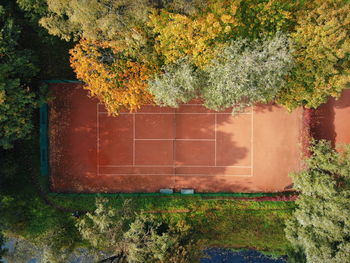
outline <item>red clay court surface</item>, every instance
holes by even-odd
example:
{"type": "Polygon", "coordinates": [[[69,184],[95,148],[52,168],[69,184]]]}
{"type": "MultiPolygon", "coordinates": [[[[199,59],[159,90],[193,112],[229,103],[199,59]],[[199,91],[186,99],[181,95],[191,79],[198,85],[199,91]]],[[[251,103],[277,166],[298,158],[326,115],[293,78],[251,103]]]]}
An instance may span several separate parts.
{"type": "Polygon", "coordinates": [[[256,106],[236,116],[231,116],[231,110],[220,112],[211,111],[195,102],[181,106],[177,109],[163,108],[151,105],[145,105],[136,113],[122,113],[116,117],[109,116],[102,105],[97,100],[89,98],[80,84],[52,84],[50,88],[55,98],[49,106],[50,169],[52,190],[58,192],[157,192],[162,188],[172,188],[176,190],[183,188],[193,188],[197,192],[266,192],[283,191],[289,188],[292,182],[288,176],[289,172],[300,170],[302,163],[302,154],[303,110],[299,109],[290,114],[280,107],[272,105],[256,106]]]}
{"type": "Polygon", "coordinates": [[[320,106],[313,114],[312,129],[312,133],[315,138],[320,139],[326,139],[332,141],[333,145],[340,144],[350,144],[350,89],[344,89],[339,99],[330,98],[327,103],[320,106]]]}

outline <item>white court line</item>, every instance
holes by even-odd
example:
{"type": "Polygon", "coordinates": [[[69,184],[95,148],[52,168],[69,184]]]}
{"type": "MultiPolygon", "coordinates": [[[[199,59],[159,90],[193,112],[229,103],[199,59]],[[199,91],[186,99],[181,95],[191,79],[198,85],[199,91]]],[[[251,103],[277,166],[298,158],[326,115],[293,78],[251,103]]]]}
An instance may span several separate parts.
{"type": "Polygon", "coordinates": [[[187,165],[178,165],[174,164],[176,165],[100,165],[100,167],[133,167],[142,168],[140,167],[151,168],[166,167],[170,168],[174,167],[179,168],[183,167],[190,168],[229,168],[253,168],[250,166],[209,166],[201,165],[203,166],[187,165]]]}
{"type": "Polygon", "coordinates": [[[214,152],[215,153],[214,156],[215,156],[214,159],[215,157],[214,161],[215,167],[217,164],[217,114],[215,114],[215,121],[214,125],[215,137],[214,152]]]}
{"type": "MultiPolygon", "coordinates": [[[[163,108],[170,108],[172,107],[168,106],[161,106],[154,104],[142,104],[141,107],[144,106],[153,106],[163,108]]],[[[203,104],[182,104],[181,106],[180,104],[180,108],[182,106],[188,106],[186,105],[191,106],[203,106],[204,108],[203,104]]],[[[179,109],[177,108],[172,108],[173,109],[179,109]]]]}
{"type": "MultiPolygon", "coordinates": [[[[179,114],[188,115],[193,114],[191,115],[196,115],[200,114],[205,115],[205,114],[210,115],[216,114],[223,115],[230,115],[234,116],[239,115],[250,115],[253,113],[249,112],[240,113],[233,115],[231,114],[233,113],[227,113],[223,112],[219,113],[206,112],[200,113],[192,113],[174,112],[140,112],[136,112],[134,113],[119,113],[119,115],[135,114],[140,115],[144,114],[145,115],[151,114],[155,115],[159,114],[160,115],[164,115],[179,114]]],[[[108,114],[108,112],[99,112],[99,114],[108,114]]]]}
{"type": "Polygon", "coordinates": [[[176,146],[177,128],[176,124],[177,120],[176,111],[173,116],[173,175],[173,185],[176,186],[176,179],[175,175],[176,171],[175,164],[176,166],[176,146]]]}
{"type": "Polygon", "coordinates": [[[135,138],[136,141],[215,141],[215,139],[141,139],[135,138]]]}
{"type": "MultiPolygon", "coordinates": [[[[251,140],[251,156],[252,160],[251,162],[251,166],[216,166],[216,140],[217,118],[217,114],[224,115],[232,115],[232,112],[210,112],[194,113],[172,112],[148,112],[144,113],[140,112],[128,113],[119,113],[122,114],[133,114],[133,165],[99,165],[99,157],[97,163],[97,171],[98,175],[114,175],[112,174],[100,174],[99,167],[133,167],[138,168],[143,167],[154,168],[158,167],[179,168],[183,167],[190,168],[248,168],[252,170],[251,175],[223,175],[226,176],[253,176],[253,165],[254,149],[253,138],[254,120],[253,122],[254,111],[253,106],[250,112],[242,112],[235,115],[252,115],[251,119],[252,123],[251,140]],[[195,141],[215,141],[215,166],[209,166],[204,165],[200,166],[194,165],[175,165],[177,164],[169,165],[135,165],[135,140],[172,140],[195,141]],[[176,117],[176,114],[182,114],[186,115],[191,114],[206,114],[208,115],[215,114],[215,139],[176,139],[176,134],[174,139],[136,139],[135,128],[136,130],[135,115],[137,114],[153,114],[153,115],[157,114],[161,115],[163,114],[167,115],[174,114],[176,117]]],[[[100,143],[99,130],[99,114],[109,114],[106,112],[99,112],[99,104],[97,104],[97,148],[99,153],[100,143]]],[[[203,106],[200,104],[186,104],[189,106],[203,106]]],[[[176,176],[177,175],[182,175],[173,173],[172,175],[176,176]]],[[[137,175],[143,175],[141,174],[134,174],[137,175]]],[[[148,104],[154,106],[156,105],[148,104]]],[[[130,175],[129,173],[125,175],[130,175]]],[[[188,175],[187,173],[183,175],[188,175]]],[[[200,175],[204,174],[197,174],[200,175]]]]}
{"type": "Polygon", "coordinates": [[[100,141],[99,130],[99,103],[97,103],[97,111],[96,122],[97,126],[96,124],[97,130],[97,143],[96,141],[97,147],[97,163],[96,161],[97,169],[97,174],[99,175],[99,148],[100,147],[99,142],[100,141]]]}
{"type": "Polygon", "coordinates": [[[136,126],[135,128],[136,124],[135,119],[135,114],[133,114],[133,165],[135,165],[135,140],[136,134],[135,135],[136,126]]]}
{"type": "Polygon", "coordinates": [[[251,175],[254,176],[254,109],[252,106],[251,117],[251,175]]]}
{"type": "Polygon", "coordinates": [[[159,174],[151,173],[153,174],[101,174],[99,175],[110,176],[130,176],[128,175],[135,176],[139,176],[143,175],[150,176],[158,175],[163,176],[163,175],[176,176],[229,176],[246,177],[250,177],[253,175],[243,175],[225,174],[176,174],[170,173],[172,174],[167,174],[163,173],[159,174]]]}

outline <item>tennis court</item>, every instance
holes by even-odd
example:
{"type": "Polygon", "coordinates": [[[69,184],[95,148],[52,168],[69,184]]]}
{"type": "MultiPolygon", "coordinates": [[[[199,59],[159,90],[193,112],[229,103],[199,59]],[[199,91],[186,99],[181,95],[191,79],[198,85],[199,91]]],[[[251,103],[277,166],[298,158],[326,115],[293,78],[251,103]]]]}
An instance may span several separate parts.
{"type": "Polygon", "coordinates": [[[235,116],[231,116],[231,110],[216,112],[206,109],[197,101],[182,105],[177,109],[149,105],[145,105],[136,113],[123,112],[116,117],[109,116],[103,105],[88,97],[87,91],[83,90],[82,84],[51,84],[50,89],[54,98],[49,104],[49,146],[51,189],[57,192],[157,192],[162,188],[171,188],[177,191],[184,188],[190,188],[198,192],[266,192],[283,191],[289,188],[292,182],[287,173],[301,169],[302,156],[303,110],[299,109],[291,113],[276,105],[262,105],[250,108],[235,116]]]}

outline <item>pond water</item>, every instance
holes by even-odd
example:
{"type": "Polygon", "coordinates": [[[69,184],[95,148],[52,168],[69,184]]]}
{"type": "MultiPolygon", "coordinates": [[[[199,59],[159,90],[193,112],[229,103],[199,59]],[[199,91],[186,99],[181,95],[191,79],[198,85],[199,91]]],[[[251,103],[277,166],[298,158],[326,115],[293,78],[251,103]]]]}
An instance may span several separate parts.
{"type": "MultiPolygon", "coordinates": [[[[277,258],[273,258],[265,255],[257,251],[253,250],[232,251],[230,249],[212,248],[205,251],[208,256],[209,257],[201,259],[200,263],[286,263],[286,257],[277,258]]],[[[94,263],[95,261],[92,257],[88,255],[90,253],[82,253],[86,256],[74,256],[66,263],[94,263]]],[[[41,261],[39,255],[32,255],[34,256],[24,257],[20,262],[33,263],[40,263],[41,261]],[[27,260],[22,261],[25,257],[27,260]]],[[[11,240],[4,245],[9,251],[13,251],[15,242],[14,240],[11,240]]],[[[7,263],[6,259],[4,262],[7,263]]]]}
{"type": "Polygon", "coordinates": [[[205,258],[201,260],[201,263],[258,263],[287,263],[286,257],[274,258],[265,255],[259,252],[254,250],[234,251],[227,249],[213,248],[205,251],[209,258],[205,258]]]}

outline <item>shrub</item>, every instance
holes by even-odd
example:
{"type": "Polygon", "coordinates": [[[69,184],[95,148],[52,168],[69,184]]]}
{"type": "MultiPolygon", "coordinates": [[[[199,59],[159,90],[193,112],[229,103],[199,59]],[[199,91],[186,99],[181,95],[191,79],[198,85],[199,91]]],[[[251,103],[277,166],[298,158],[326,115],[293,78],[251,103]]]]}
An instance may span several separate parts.
{"type": "Polygon", "coordinates": [[[293,218],[288,221],[285,231],[287,237],[296,250],[303,250],[309,263],[327,262],[332,263],[348,262],[349,258],[350,244],[350,198],[350,145],[346,146],[342,152],[336,152],[332,147],[330,142],[322,141],[316,142],[314,141],[311,146],[312,156],[307,161],[307,169],[299,173],[292,174],[295,189],[300,191],[300,195],[297,201],[297,208],[293,214],[293,218]]]}
{"type": "Polygon", "coordinates": [[[296,49],[294,53],[297,62],[296,67],[288,82],[285,89],[281,90],[279,102],[291,110],[302,104],[309,108],[315,108],[326,101],[329,96],[338,96],[342,89],[346,88],[350,80],[350,5],[340,0],[335,1],[331,0],[317,0],[308,2],[305,8],[297,14],[297,22],[296,31],[291,35],[296,44],[296,49]]]}
{"type": "Polygon", "coordinates": [[[242,39],[233,42],[219,53],[218,57],[205,69],[208,79],[207,83],[203,88],[202,95],[205,102],[205,106],[214,110],[221,110],[233,106],[238,106],[238,110],[259,102],[267,103],[273,100],[285,83],[285,77],[289,72],[293,64],[293,59],[290,50],[290,41],[284,34],[278,34],[271,39],[256,40],[251,42],[242,39]]]}

